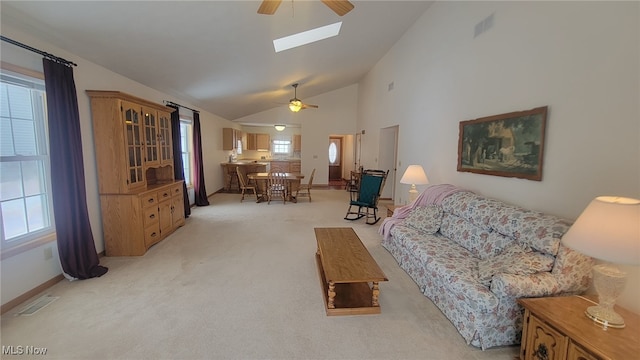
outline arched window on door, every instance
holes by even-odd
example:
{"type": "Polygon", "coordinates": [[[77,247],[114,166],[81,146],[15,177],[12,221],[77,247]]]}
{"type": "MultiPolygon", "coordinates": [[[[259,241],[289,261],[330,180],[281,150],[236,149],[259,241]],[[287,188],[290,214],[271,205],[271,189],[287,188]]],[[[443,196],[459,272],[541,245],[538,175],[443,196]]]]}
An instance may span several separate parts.
{"type": "Polygon", "coordinates": [[[335,139],[331,139],[329,146],[328,152],[329,160],[330,165],[340,165],[339,152],[340,143],[339,140],[335,139]]]}

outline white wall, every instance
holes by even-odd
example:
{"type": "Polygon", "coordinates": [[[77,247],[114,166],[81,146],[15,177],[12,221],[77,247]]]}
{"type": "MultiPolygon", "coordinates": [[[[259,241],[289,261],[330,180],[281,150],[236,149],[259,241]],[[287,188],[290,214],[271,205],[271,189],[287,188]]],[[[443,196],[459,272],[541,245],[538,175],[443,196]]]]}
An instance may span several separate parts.
{"type": "MultiPolygon", "coordinates": [[[[363,139],[363,162],[373,164],[379,129],[399,124],[399,160],[404,164],[422,164],[432,183],[452,183],[511,203],[565,217],[574,220],[594,197],[608,194],[640,198],[640,176],[639,43],[639,2],[436,2],[360,83],[358,127],[368,130],[363,139]],[[544,106],[549,106],[542,182],[457,172],[458,123],[464,120],[544,106]],[[474,25],[494,13],[494,26],[474,39],[474,25]],[[387,91],[389,82],[394,82],[394,91],[387,91]]],[[[640,270],[631,267],[628,288],[618,303],[636,312],[640,312],[640,270]]],[[[407,198],[408,185],[397,185],[396,199],[407,198]]]]}
{"type": "MultiPolygon", "coordinates": [[[[78,95],[78,102],[82,136],[88,210],[97,251],[101,253],[105,249],[102,234],[97,176],[89,99],[84,90],[117,90],[161,104],[163,100],[168,100],[193,108],[193,105],[147,87],[53,46],[13,28],[8,23],[2,23],[2,35],[31,46],[67,59],[78,64],[74,69],[74,77],[78,95]]],[[[61,272],[55,241],[1,261],[1,302],[4,304],[62,273],[61,272]],[[53,248],[53,258],[45,260],[44,254],[45,248],[53,248]]],[[[223,158],[221,128],[236,125],[210,113],[201,112],[201,122],[203,145],[205,181],[208,190],[222,188],[222,178],[218,159],[223,158]]],[[[1,41],[0,46],[2,61],[8,62],[42,72],[42,57],[36,54],[1,41]]]]}

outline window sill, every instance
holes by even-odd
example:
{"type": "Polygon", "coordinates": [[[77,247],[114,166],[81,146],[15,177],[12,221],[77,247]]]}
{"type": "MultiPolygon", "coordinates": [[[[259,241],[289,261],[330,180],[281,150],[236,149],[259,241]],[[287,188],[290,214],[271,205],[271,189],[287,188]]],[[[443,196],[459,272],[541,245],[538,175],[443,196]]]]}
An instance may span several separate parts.
{"type": "Polygon", "coordinates": [[[4,249],[0,250],[0,260],[3,260],[7,258],[11,257],[38,247],[48,243],[56,241],[56,233],[54,232],[36,239],[17,245],[4,249]]]}

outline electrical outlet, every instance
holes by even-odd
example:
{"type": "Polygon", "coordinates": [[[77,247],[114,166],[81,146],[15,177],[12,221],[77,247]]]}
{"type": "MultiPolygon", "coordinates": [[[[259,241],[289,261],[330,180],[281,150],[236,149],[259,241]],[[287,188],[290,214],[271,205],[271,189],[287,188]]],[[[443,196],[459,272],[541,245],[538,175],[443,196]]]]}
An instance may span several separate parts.
{"type": "Polygon", "coordinates": [[[52,252],[52,248],[50,247],[46,247],[44,250],[44,259],[47,260],[51,259],[53,256],[52,252]]]}

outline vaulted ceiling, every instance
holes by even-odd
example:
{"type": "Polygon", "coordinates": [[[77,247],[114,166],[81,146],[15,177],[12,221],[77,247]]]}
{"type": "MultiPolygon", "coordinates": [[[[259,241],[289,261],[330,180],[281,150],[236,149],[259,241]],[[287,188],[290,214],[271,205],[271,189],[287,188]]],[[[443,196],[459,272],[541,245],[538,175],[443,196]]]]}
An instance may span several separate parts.
{"type": "Polygon", "coordinates": [[[279,106],[284,106],[293,95],[292,83],[299,83],[298,98],[304,99],[357,83],[427,9],[433,1],[351,1],[356,7],[343,17],[338,16],[319,0],[284,0],[274,15],[263,15],[256,13],[261,1],[0,1],[1,22],[38,37],[56,46],[143,84],[186,101],[200,108],[229,120],[233,120],[279,106]],[[340,35],[298,48],[275,53],[272,40],[333,23],[343,21],[340,35]]]}

